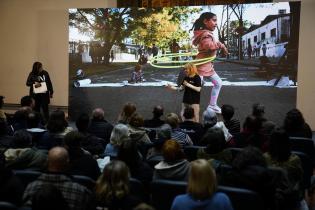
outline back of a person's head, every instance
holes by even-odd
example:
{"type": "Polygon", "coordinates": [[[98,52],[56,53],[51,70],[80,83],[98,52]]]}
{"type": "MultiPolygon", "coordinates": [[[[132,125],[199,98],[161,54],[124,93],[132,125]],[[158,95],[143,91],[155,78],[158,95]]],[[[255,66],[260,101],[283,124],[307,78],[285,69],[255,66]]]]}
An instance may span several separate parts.
{"type": "Polygon", "coordinates": [[[156,132],[158,139],[162,139],[166,140],[171,139],[171,135],[172,129],[170,125],[165,123],[166,124],[164,124],[161,126],[160,127],[157,131],[156,129],[156,132]]]}
{"type": "Polygon", "coordinates": [[[154,117],[155,118],[159,118],[164,114],[164,110],[162,106],[158,105],[154,107],[152,112],[154,117]]]}
{"type": "Polygon", "coordinates": [[[95,120],[104,120],[105,116],[104,110],[101,108],[97,108],[93,110],[92,115],[92,119],[95,120]]]}
{"type": "Polygon", "coordinates": [[[197,159],[199,160],[192,161],[190,165],[190,171],[189,176],[188,187],[187,191],[194,199],[198,200],[202,200],[210,198],[215,193],[217,188],[217,184],[216,175],[214,170],[211,165],[207,160],[203,159],[197,159]]]}
{"type": "Polygon", "coordinates": [[[69,157],[68,153],[66,149],[62,147],[53,147],[53,148],[49,150],[48,155],[47,161],[48,165],[48,171],[51,172],[55,172],[59,173],[63,172],[67,169],[69,161],[69,157]]]}
{"type": "Polygon", "coordinates": [[[193,119],[195,114],[194,113],[194,109],[191,107],[186,107],[184,110],[184,111],[183,115],[186,120],[190,120],[193,119]]]}
{"type": "Polygon", "coordinates": [[[245,120],[243,125],[243,129],[245,129],[249,132],[256,133],[258,133],[262,127],[262,121],[258,118],[252,115],[248,115],[250,116],[247,116],[245,120]]]}
{"type": "Polygon", "coordinates": [[[225,149],[226,147],[226,143],[224,133],[221,128],[217,128],[213,127],[211,129],[210,127],[204,135],[201,141],[203,145],[207,146],[207,153],[212,154],[218,153],[225,149]]]}
{"type": "Polygon", "coordinates": [[[76,122],[76,126],[79,132],[86,132],[88,129],[90,121],[89,116],[88,114],[84,113],[83,113],[77,118],[76,122]]]}
{"type": "Polygon", "coordinates": [[[305,121],[303,116],[301,112],[297,109],[291,109],[286,115],[284,122],[284,126],[285,130],[289,132],[289,131],[293,130],[298,129],[305,124],[305,121]]]}
{"type": "Polygon", "coordinates": [[[33,111],[31,112],[27,115],[27,128],[35,128],[39,127],[41,119],[40,114],[36,112],[33,111]]]}
{"type": "Polygon", "coordinates": [[[164,158],[165,161],[170,163],[175,162],[184,158],[184,153],[180,145],[177,141],[173,140],[168,140],[163,144],[162,149],[162,154],[164,158]]]}
{"type": "Polygon", "coordinates": [[[287,161],[290,156],[291,152],[291,146],[289,137],[285,131],[285,130],[278,128],[276,129],[275,129],[271,135],[269,146],[269,153],[273,159],[274,159],[280,162],[285,161],[287,161]]]}
{"type": "Polygon", "coordinates": [[[60,190],[55,186],[51,184],[44,184],[40,189],[36,191],[32,198],[32,210],[70,210],[69,206],[60,190]]]}
{"type": "Polygon", "coordinates": [[[170,113],[166,115],[165,119],[165,123],[169,124],[172,128],[173,129],[178,127],[179,123],[179,118],[177,114],[173,113],[170,113]]]}
{"type": "Polygon", "coordinates": [[[118,145],[119,147],[123,141],[131,139],[130,138],[130,134],[128,126],[125,125],[120,123],[120,124],[115,125],[111,133],[110,139],[110,143],[114,145],[118,145]]]}
{"type": "Polygon", "coordinates": [[[211,108],[207,108],[203,113],[203,121],[204,125],[211,127],[215,125],[217,122],[217,118],[216,114],[211,108]]]}
{"type": "Polygon", "coordinates": [[[125,104],[122,111],[122,115],[128,118],[132,116],[132,113],[133,115],[136,111],[136,105],[133,103],[129,102],[125,104]]]}
{"type": "Polygon", "coordinates": [[[260,117],[262,118],[264,116],[265,112],[265,107],[264,105],[259,103],[255,103],[254,105],[253,103],[252,110],[252,115],[256,117],[260,117]]]}
{"type": "Polygon", "coordinates": [[[115,160],[107,164],[104,169],[102,174],[98,179],[96,183],[96,196],[98,201],[101,201],[110,202],[114,199],[120,199],[129,194],[129,170],[127,166],[123,161],[115,160]]]}
{"type": "Polygon", "coordinates": [[[228,104],[224,104],[221,108],[222,116],[224,120],[231,120],[234,115],[234,108],[233,106],[228,104]]]}
{"type": "Polygon", "coordinates": [[[237,169],[243,169],[249,166],[257,166],[266,167],[266,161],[262,153],[259,149],[255,147],[250,146],[245,148],[240,152],[239,152],[235,158],[232,163],[233,167],[237,169]]]}
{"type": "Polygon", "coordinates": [[[66,128],[68,125],[68,124],[65,117],[65,113],[63,111],[59,110],[56,110],[52,112],[50,116],[47,124],[47,128],[50,132],[54,133],[63,132],[66,128]]]}
{"type": "Polygon", "coordinates": [[[19,131],[15,131],[13,135],[12,148],[30,148],[32,145],[32,135],[25,130],[17,130],[19,131]]]}
{"type": "Polygon", "coordinates": [[[23,107],[25,106],[30,107],[34,106],[34,101],[33,97],[29,96],[23,96],[20,101],[20,105],[23,107]]]}
{"type": "Polygon", "coordinates": [[[134,127],[143,127],[144,123],[144,119],[140,114],[136,113],[134,113],[131,117],[129,122],[129,126],[130,125],[134,127]]]}
{"type": "Polygon", "coordinates": [[[80,133],[77,131],[72,131],[68,133],[67,133],[64,138],[65,147],[69,150],[76,149],[80,148],[81,147],[81,143],[84,139],[84,136],[80,133]]]}
{"type": "Polygon", "coordinates": [[[137,143],[134,141],[124,141],[120,146],[118,151],[118,155],[117,159],[122,161],[126,163],[129,168],[136,166],[140,158],[137,147],[137,143]]]}

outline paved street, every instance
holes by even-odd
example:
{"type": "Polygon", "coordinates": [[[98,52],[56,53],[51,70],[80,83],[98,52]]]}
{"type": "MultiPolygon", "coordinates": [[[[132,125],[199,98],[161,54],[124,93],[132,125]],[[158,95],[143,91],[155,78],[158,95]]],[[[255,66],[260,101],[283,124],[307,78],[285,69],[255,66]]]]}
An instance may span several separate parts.
{"type": "MultiPolygon", "coordinates": [[[[257,77],[254,72],[258,70],[258,67],[251,66],[247,66],[219,61],[215,63],[215,68],[218,74],[219,74],[223,81],[235,82],[252,81],[265,81],[266,79],[261,77],[257,77]]],[[[147,82],[154,82],[162,80],[165,81],[169,81],[176,82],[178,71],[179,73],[179,68],[163,69],[165,68],[156,68],[149,65],[151,64],[147,64],[143,66],[144,77],[147,82]]],[[[93,83],[110,83],[121,82],[125,80],[129,80],[132,72],[134,68],[127,68],[119,70],[97,75],[90,77],[93,83]]]]}
{"type": "MultiPolygon", "coordinates": [[[[69,111],[70,117],[74,120],[79,113],[85,112],[90,113],[94,107],[103,107],[105,111],[107,119],[112,123],[116,122],[119,113],[124,103],[131,101],[137,104],[138,111],[146,118],[150,118],[153,105],[159,104],[164,105],[166,113],[171,112],[179,113],[181,107],[182,93],[170,91],[163,87],[142,87],[124,86],[122,87],[70,88],[70,94],[69,103],[70,107],[69,111]]],[[[283,119],[287,111],[288,111],[296,106],[296,88],[278,88],[270,86],[223,86],[219,99],[219,106],[226,103],[234,105],[236,109],[236,117],[243,121],[250,111],[253,103],[260,102],[266,106],[266,116],[278,124],[282,124],[283,119]]],[[[236,82],[247,81],[265,81],[265,78],[256,76],[255,71],[257,67],[236,64],[223,62],[217,62],[215,67],[217,72],[224,81],[236,82]]],[[[144,67],[145,78],[149,82],[163,80],[176,82],[176,76],[179,69],[161,69],[153,68],[148,65],[144,67]]],[[[93,83],[110,83],[121,82],[130,78],[132,69],[121,69],[123,70],[113,71],[106,74],[91,77],[93,83]]],[[[203,87],[201,94],[201,110],[205,109],[208,103],[211,87],[203,87]]]]}

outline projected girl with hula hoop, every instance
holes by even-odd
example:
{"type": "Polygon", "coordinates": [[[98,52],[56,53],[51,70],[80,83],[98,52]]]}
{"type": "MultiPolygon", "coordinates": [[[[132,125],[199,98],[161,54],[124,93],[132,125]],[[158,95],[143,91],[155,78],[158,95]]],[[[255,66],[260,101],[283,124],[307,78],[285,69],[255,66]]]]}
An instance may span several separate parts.
{"type": "MultiPolygon", "coordinates": [[[[206,12],[201,14],[199,18],[194,22],[192,29],[190,29],[194,31],[193,44],[198,47],[199,52],[196,57],[196,59],[203,59],[216,56],[217,50],[221,49],[224,55],[228,55],[228,51],[224,44],[220,42],[215,40],[213,33],[217,25],[217,17],[214,13],[206,12]]],[[[221,113],[221,109],[217,104],[217,100],[219,95],[222,84],[222,80],[215,71],[212,61],[207,62],[202,64],[196,64],[199,76],[203,79],[203,77],[209,77],[214,86],[211,91],[209,106],[208,107],[212,109],[217,113],[221,113]]]]}

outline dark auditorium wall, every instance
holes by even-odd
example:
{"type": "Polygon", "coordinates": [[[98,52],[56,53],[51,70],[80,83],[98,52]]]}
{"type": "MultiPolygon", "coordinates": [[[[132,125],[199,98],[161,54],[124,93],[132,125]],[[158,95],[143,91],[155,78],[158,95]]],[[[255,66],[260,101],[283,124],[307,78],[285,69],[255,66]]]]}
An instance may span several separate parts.
{"type": "MultiPolygon", "coordinates": [[[[83,8],[96,7],[116,7],[116,0],[26,0],[0,0],[0,95],[6,95],[6,103],[18,103],[21,96],[28,93],[28,89],[25,85],[25,81],[34,61],[38,60],[43,62],[44,66],[49,72],[53,81],[56,93],[51,105],[68,106],[68,8],[85,7],[83,8]]],[[[315,113],[314,109],[315,99],[315,87],[314,83],[315,73],[314,69],[315,41],[313,37],[315,33],[315,0],[302,0],[301,13],[301,20],[299,58],[297,106],[304,114],[306,119],[315,131],[315,113]]]]}

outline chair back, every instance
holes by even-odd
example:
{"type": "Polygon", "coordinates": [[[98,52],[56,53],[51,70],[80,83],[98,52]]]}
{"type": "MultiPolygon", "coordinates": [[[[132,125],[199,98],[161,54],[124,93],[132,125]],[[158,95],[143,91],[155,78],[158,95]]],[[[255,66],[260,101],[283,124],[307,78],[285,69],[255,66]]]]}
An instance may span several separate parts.
{"type": "Polygon", "coordinates": [[[178,181],[166,180],[153,180],[151,184],[152,200],[152,204],[155,208],[157,210],[170,210],[174,199],[177,195],[184,194],[186,193],[187,183],[187,182],[178,181]]]}

